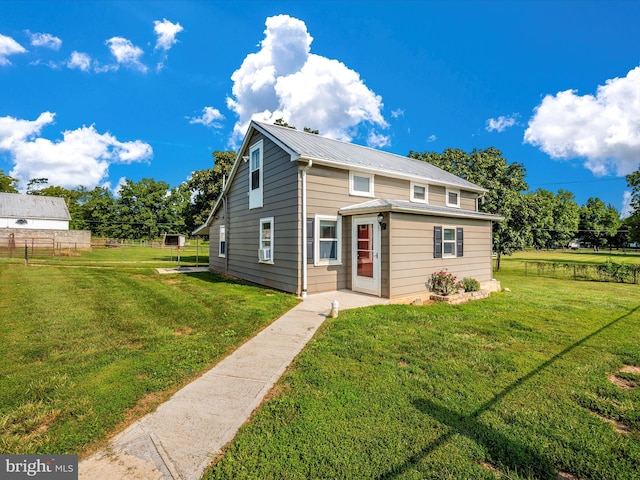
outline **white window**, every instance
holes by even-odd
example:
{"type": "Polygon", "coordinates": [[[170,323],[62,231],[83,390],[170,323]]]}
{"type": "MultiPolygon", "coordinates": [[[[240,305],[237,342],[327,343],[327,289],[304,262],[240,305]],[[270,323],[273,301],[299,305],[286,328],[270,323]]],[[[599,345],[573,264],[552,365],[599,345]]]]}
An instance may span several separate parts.
{"type": "Polygon", "coordinates": [[[456,257],[456,228],[443,227],[443,239],[442,243],[443,253],[443,257],[456,257]]]}
{"type": "Polygon", "coordinates": [[[274,221],[273,217],[260,219],[260,238],[258,254],[259,263],[266,263],[273,264],[274,234],[274,221]]]}
{"type": "Polygon", "coordinates": [[[350,172],[349,185],[349,193],[352,195],[372,197],[374,196],[374,176],[367,174],[350,172]]]}
{"type": "Polygon", "coordinates": [[[460,192],[459,190],[447,189],[446,192],[446,206],[460,208],[460,192]]]}
{"type": "Polygon", "coordinates": [[[226,255],[226,230],[225,225],[221,225],[219,228],[219,257],[225,257],[226,255]]]}
{"type": "Polygon", "coordinates": [[[315,219],[314,258],[314,265],[332,265],[341,264],[341,252],[342,248],[341,235],[341,217],[316,215],[315,219]]]}
{"type": "Polygon", "coordinates": [[[420,184],[411,182],[411,194],[410,198],[412,202],[423,203],[428,203],[428,186],[424,184],[420,184]]]}
{"type": "Polygon", "coordinates": [[[249,163],[249,207],[250,209],[263,207],[263,144],[262,140],[255,144],[250,148],[249,163]]]}

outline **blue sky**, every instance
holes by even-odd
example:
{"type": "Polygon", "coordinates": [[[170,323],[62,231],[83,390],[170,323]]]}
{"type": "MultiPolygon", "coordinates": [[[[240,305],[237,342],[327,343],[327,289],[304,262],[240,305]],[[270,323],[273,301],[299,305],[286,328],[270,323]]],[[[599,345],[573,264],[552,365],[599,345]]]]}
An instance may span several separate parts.
{"type": "Polygon", "coordinates": [[[580,205],[595,195],[623,212],[629,195],[624,176],[640,166],[640,2],[469,1],[60,1],[0,0],[0,169],[20,179],[23,190],[30,178],[47,177],[52,185],[116,188],[124,178],[136,181],[147,176],[177,186],[195,170],[212,167],[211,151],[237,149],[251,117],[268,122],[281,117],[301,129],[307,125],[329,136],[405,155],[411,150],[441,152],[447,148],[498,148],[510,162],[524,163],[530,189],[571,190],[580,205]]]}

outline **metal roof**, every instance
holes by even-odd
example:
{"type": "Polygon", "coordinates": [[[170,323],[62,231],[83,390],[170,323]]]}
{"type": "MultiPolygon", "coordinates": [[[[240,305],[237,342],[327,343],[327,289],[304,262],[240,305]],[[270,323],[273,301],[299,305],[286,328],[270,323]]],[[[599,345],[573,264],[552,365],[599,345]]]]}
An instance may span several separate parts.
{"type": "Polygon", "coordinates": [[[260,122],[252,121],[252,125],[268,136],[295,157],[303,159],[310,159],[316,162],[344,168],[364,170],[370,172],[386,173],[390,176],[406,178],[460,188],[480,193],[488,191],[481,187],[426,162],[372,148],[336,140],[318,135],[288,128],[260,122]]]}
{"type": "Polygon", "coordinates": [[[0,193],[0,217],[11,218],[39,219],[54,220],[72,220],[67,207],[64,198],[44,196],[9,193],[0,193]]]}
{"type": "Polygon", "coordinates": [[[358,204],[347,206],[339,209],[339,213],[346,216],[367,213],[374,213],[387,211],[409,213],[427,215],[484,220],[500,221],[504,220],[504,217],[497,215],[455,208],[435,206],[427,204],[417,203],[404,200],[375,199],[358,204]]]}

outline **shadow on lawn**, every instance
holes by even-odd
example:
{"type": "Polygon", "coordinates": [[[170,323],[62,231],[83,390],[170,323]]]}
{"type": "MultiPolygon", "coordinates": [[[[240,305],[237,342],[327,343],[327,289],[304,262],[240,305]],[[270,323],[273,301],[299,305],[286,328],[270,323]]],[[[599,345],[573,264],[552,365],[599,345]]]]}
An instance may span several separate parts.
{"type": "Polygon", "coordinates": [[[545,478],[554,479],[558,477],[551,462],[525,445],[513,441],[477,420],[479,416],[490,409],[508,394],[575,349],[610,327],[633,314],[640,309],[639,305],[564,349],[525,375],[518,379],[495,396],[480,406],[473,412],[467,415],[463,415],[427,399],[417,399],[413,401],[414,406],[421,412],[450,427],[449,431],[437,438],[427,445],[423,449],[407,459],[401,464],[394,466],[387,472],[378,477],[379,480],[391,479],[401,474],[415,465],[430,453],[448,441],[453,435],[458,434],[465,436],[477,443],[483,444],[486,448],[492,461],[506,466],[513,470],[532,475],[537,478],[545,478]]]}

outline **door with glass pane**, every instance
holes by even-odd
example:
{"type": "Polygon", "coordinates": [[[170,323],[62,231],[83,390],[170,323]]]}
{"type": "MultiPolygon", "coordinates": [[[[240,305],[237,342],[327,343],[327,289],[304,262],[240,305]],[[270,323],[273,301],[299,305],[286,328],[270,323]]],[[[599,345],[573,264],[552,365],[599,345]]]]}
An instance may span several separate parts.
{"type": "Polygon", "coordinates": [[[380,229],[376,217],[354,217],[353,222],[353,238],[352,261],[352,290],[375,295],[380,295],[380,229]]]}

